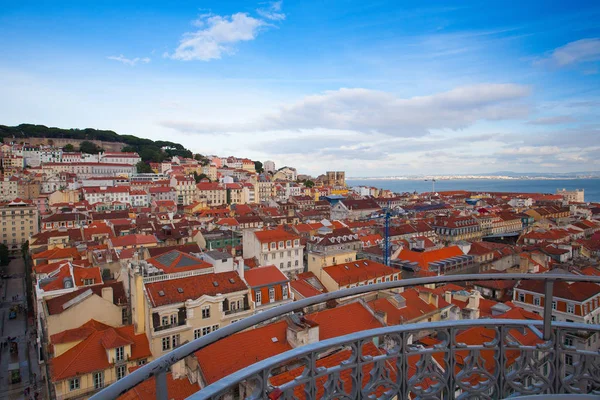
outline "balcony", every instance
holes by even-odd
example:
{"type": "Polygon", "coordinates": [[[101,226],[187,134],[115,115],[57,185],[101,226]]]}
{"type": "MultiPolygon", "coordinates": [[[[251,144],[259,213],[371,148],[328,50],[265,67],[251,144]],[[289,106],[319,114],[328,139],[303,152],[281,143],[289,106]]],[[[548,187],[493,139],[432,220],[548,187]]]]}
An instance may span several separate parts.
{"type": "Polygon", "coordinates": [[[233,309],[228,310],[224,311],[224,315],[226,315],[226,316],[238,314],[251,311],[251,309],[248,305],[248,307],[233,309]]]}
{"type": "Polygon", "coordinates": [[[251,365],[205,387],[189,398],[194,400],[231,398],[232,394],[251,399],[332,398],[375,398],[388,399],[439,398],[450,399],[459,398],[498,399],[519,396],[546,398],[581,397],[600,396],[600,343],[584,346],[575,345],[568,337],[584,332],[600,334],[600,325],[557,322],[551,321],[554,283],[561,280],[573,282],[582,281],[600,282],[600,277],[553,274],[478,274],[421,278],[356,287],[309,298],[276,307],[244,319],[184,345],[146,365],[96,395],[91,399],[111,399],[155,375],[157,399],[167,399],[166,372],[171,365],[200,349],[228,336],[269,320],[318,304],[380,290],[451,282],[489,280],[540,280],[545,282],[546,307],[542,319],[497,319],[453,320],[388,326],[354,333],[301,346],[251,365]],[[434,333],[423,339],[422,331],[434,333]]]}
{"type": "Polygon", "coordinates": [[[182,326],[186,326],[186,322],[185,320],[181,320],[176,323],[174,323],[166,325],[162,325],[155,327],[154,328],[154,332],[159,332],[171,329],[177,328],[182,326]]]}

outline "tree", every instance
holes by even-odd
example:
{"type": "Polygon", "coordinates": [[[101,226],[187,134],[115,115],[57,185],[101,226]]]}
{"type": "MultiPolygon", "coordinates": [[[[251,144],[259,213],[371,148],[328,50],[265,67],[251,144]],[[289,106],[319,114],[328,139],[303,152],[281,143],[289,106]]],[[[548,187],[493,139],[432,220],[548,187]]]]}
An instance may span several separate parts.
{"type": "Polygon", "coordinates": [[[261,173],[265,171],[264,170],[262,162],[258,161],[254,161],[255,169],[257,173],[261,173]]]}
{"type": "Polygon", "coordinates": [[[75,150],[74,146],[73,145],[69,143],[70,144],[65,145],[62,150],[65,152],[74,152],[75,150]]]}
{"type": "Polygon", "coordinates": [[[130,145],[125,145],[121,150],[121,152],[129,152],[133,153],[137,152],[137,149],[134,147],[130,145]]]}
{"type": "Polygon", "coordinates": [[[93,154],[98,154],[102,149],[92,142],[86,140],[81,142],[79,148],[82,153],[93,154]]]}
{"type": "Polygon", "coordinates": [[[5,266],[9,264],[9,251],[8,247],[4,244],[0,243],[0,266],[5,266]]]}
{"type": "Polygon", "coordinates": [[[137,163],[136,166],[137,173],[153,173],[153,171],[149,164],[143,161],[141,161],[137,163]]]}
{"type": "Polygon", "coordinates": [[[308,188],[311,188],[315,186],[315,183],[311,180],[305,180],[304,182],[304,186],[308,188]]]}
{"type": "Polygon", "coordinates": [[[198,173],[194,171],[193,175],[194,175],[195,182],[198,183],[204,179],[207,179],[210,183],[210,180],[207,175],[203,173],[199,174],[198,173]]]}

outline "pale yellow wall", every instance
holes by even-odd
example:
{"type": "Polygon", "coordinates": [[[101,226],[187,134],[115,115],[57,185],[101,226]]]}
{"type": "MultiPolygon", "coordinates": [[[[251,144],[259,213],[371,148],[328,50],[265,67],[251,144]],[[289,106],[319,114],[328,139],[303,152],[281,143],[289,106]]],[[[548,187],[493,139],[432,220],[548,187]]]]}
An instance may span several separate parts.
{"type": "Polygon", "coordinates": [[[356,261],[356,251],[350,250],[345,252],[341,252],[337,254],[331,255],[325,255],[317,253],[307,252],[308,264],[308,270],[314,273],[317,277],[320,276],[321,269],[327,266],[342,264],[349,262],[356,261]]]}
{"type": "Polygon", "coordinates": [[[64,331],[70,329],[74,329],[80,327],[91,319],[93,319],[111,326],[117,327],[122,325],[122,313],[121,308],[106,300],[96,295],[92,295],[81,302],[71,307],[59,314],[48,316],[46,321],[48,334],[50,336],[64,331]]]}
{"type": "Polygon", "coordinates": [[[79,341],[75,341],[67,343],[53,344],[53,353],[54,357],[57,357],[74,347],[78,344],[82,342],[82,340],[77,340],[79,341]]]}

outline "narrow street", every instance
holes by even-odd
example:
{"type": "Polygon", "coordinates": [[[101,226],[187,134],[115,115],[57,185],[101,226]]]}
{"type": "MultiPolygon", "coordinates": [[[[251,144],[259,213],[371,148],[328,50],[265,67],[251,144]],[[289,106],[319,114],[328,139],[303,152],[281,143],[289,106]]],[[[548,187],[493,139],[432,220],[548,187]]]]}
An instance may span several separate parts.
{"type": "Polygon", "coordinates": [[[33,321],[28,321],[25,283],[24,260],[20,257],[10,261],[9,265],[2,268],[3,279],[1,279],[0,293],[1,297],[0,318],[1,323],[0,330],[0,385],[0,399],[33,399],[36,386],[38,393],[38,398],[45,399],[42,382],[35,382],[40,375],[33,335],[33,321]],[[18,368],[20,374],[21,382],[11,382],[11,369],[18,368]],[[11,352],[12,342],[16,343],[17,352],[11,352]],[[10,316],[12,310],[16,312],[16,317],[11,320],[10,316]],[[29,387],[29,393],[25,397],[25,391],[29,387]]]}

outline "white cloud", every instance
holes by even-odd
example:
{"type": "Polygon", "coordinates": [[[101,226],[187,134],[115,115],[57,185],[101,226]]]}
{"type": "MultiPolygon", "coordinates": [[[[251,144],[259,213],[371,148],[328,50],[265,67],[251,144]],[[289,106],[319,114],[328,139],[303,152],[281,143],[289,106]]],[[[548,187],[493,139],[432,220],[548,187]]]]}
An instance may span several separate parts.
{"type": "Polygon", "coordinates": [[[221,58],[223,54],[232,54],[235,50],[234,45],[239,42],[248,41],[255,39],[261,27],[268,24],[264,21],[250,16],[246,13],[237,13],[230,16],[223,16],[208,14],[201,15],[194,23],[194,25],[203,28],[194,32],[185,33],[179,45],[173,54],[167,55],[174,59],[187,61],[192,60],[197,60],[208,61],[221,58]]]}
{"type": "Polygon", "coordinates": [[[562,66],[600,60],[600,38],[591,38],[587,39],[581,39],[567,44],[554,50],[552,54],[552,59],[557,65],[562,66]]]}
{"type": "Polygon", "coordinates": [[[572,117],[568,116],[554,116],[550,117],[542,117],[528,122],[529,124],[538,125],[557,125],[571,123],[576,121],[577,120],[572,117]]]}
{"type": "Polygon", "coordinates": [[[510,155],[530,156],[551,155],[555,155],[561,153],[561,148],[557,146],[521,146],[523,147],[508,148],[503,150],[499,152],[499,154],[510,155]]]}
{"type": "Polygon", "coordinates": [[[282,4],[282,0],[271,3],[267,8],[256,9],[257,13],[264,18],[275,21],[280,21],[285,19],[286,15],[281,12],[282,4]]]}
{"type": "Polygon", "coordinates": [[[126,65],[132,66],[132,67],[139,63],[145,64],[150,62],[152,60],[151,59],[147,57],[141,58],[137,57],[132,59],[125,58],[122,54],[118,56],[108,56],[107,59],[118,61],[126,65]]]}
{"type": "Polygon", "coordinates": [[[294,104],[285,106],[270,114],[265,114],[257,120],[243,123],[234,123],[175,121],[161,122],[161,125],[190,133],[259,131],[331,129],[383,134],[402,137],[423,136],[436,129],[445,129],[456,130],[465,128],[480,120],[502,120],[525,117],[528,113],[528,107],[522,102],[530,93],[530,87],[514,84],[480,84],[471,86],[459,87],[449,91],[425,96],[406,98],[399,98],[390,93],[360,88],[344,88],[306,97],[294,104]]]}

